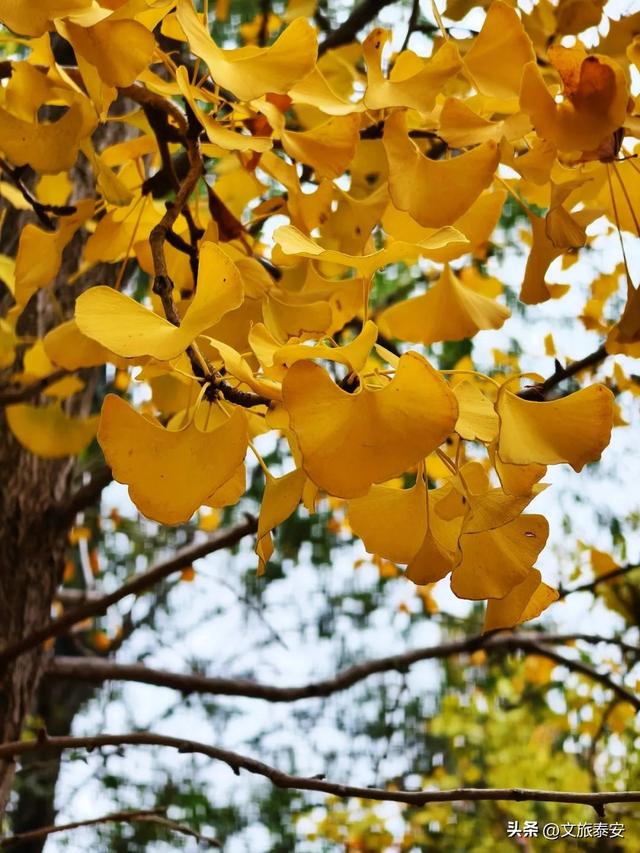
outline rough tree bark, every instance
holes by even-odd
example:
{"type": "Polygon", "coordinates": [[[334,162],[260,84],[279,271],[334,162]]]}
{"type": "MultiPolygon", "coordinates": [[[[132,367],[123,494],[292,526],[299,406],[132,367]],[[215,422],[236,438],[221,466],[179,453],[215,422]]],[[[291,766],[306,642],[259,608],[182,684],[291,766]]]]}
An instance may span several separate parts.
{"type": "MultiPolygon", "coordinates": [[[[18,443],[7,428],[4,412],[0,409],[0,467],[2,482],[0,493],[0,647],[31,633],[50,619],[53,596],[61,580],[71,520],[61,510],[78,484],[78,467],[73,459],[49,460],[34,456],[18,443]]],[[[19,335],[41,337],[60,320],[59,311],[61,307],[65,319],[72,314],[75,296],[92,283],[114,281],[114,269],[94,269],[70,288],[66,282],[77,269],[85,236],[77,235],[65,251],[61,270],[52,288],[55,298],[46,290],[38,292],[20,318],[18,329],[19,335]]],[[[33,708],[41,670],[44,650],[40,648],[19,657],[0,672],[0,742],[19,738],[26,719],[33,708]]],[[[0,234],[0,252],[14,256],[20,231],[27,221],[38,221],[31,212],[7,211],[0,234]]],[[[101,369],[83,371],[84,389],[73,397],[70,410],[74,414],[89,414],[101,369]]],[[[88,163],[82,158],[72,172],[75,200],[95,196],[94,182],[88,163]]],[[[0,760],[0,820],[5,812],[13,783],[15,765],[0,760]]],[[[101,145],[111,144],[124,138],[123,123],[112,122],[101,129],[101,145]]],[[[0,308],[5,309],[10,295],[0,293],[0,308]]]]}

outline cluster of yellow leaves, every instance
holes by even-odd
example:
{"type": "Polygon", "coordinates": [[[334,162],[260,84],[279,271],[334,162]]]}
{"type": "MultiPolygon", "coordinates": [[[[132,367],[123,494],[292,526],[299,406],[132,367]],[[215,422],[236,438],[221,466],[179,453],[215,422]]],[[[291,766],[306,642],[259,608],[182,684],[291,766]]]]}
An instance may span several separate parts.
{"type": "MultiPolygon", "coordinates": [[[[638,225],[631,201],[639,172],[632,160],[615,163],[624,137],[639,131],[629,87],[629,65],[638,62],[638,51],[620,48],[625,34],[615,22],[599,50],[559,41],[594,24],[592,4],[539,4],[527,15],[502,0],[490,3],[482,29],[474,39],[435,38],[428,58],[406,49],[387,62],[388,31],[374,27],[363,41],[318,54],[317,32],[307,19],[314,4],[291,3],[285,26],[270,46],[261,46],[257,28],[245,28],[246,46],[230,50],[216,44],[191,0],[0,0],[0,19],[30,51],[27,60],[14,60],[0,96],[0,151],[13,167],[30,166],[43,177],[35,191],[42,203],[65,204],[71,184],[68,174],[81,151],[95,170],[95,191],[52,229],[27,224],[20,236],[16,258],[0,258],[0,273],[16,302],[0,327],[0,365],[13,364],[18,318],[35,293],[52,285],[64,251],[79,230],[88,232],[80,269],[135,260],[142,272],[158,274],[149,241],[166,208],[145,189],[146,180],[181,152],[181,106],[199,126],[209,188],[201,180],[163,248],[180,325],[167,318],[154,295],[143,305],[114,287],[92,286],[77,299],[76,312],[28,350],[22,380],[109,363],[119,368],[115,390],[125,392],[131,367],[153,396],[141,411],[114,393],[105,398],[96,435],[107,461],[141,512],[167,525],[185,522],[202,506],[215,509],[236,503],[245,491],[245,457],[254,437],[273,431],[287,439],[295,470],[277,479],[267,470],[256,548],[262,570],[273,551],[271,532],[302,503],[312,512],[319,491],[347,502],[350,525],[371,553],[406,566],[407,578],[428,585],[450,573],[453,592],[466,599],[488,599],[487,628],[510,626],[539,614],[556,597],[533,566],[548,536],[544,517],[522,513],[538,492],[547,465],[567,463],[577,470],[600,457],[610,438],[614,409],[612,392],[600,384],[550,402],[530,402],[507,386],[477,374],[445,376],[405,343],[431,345],[501,328],[509,316],[498,280],[482,275],[471,261],[484,258],[508,192],[524,207],[531,225],[530,248],[520,298],[530,304],[561,296],[565,288],[545,281],[550,264],[588,244],[587,226],[601,215],[627,231],[638,225]],[[109,107],[120,92],[169,104],[163,143],[149,110],[138,109],[115,120],[127,122],[136,135],[103,150],[94,147],[94,130],[111,119],[109,107]],[[417,264],[428,286],[372,316],[370,294],[374,273],[393,263],[417,264]],[[69,42],[77,59],[77,70],[57,64],[49,39],[53,31],[69,42]],[[276,230],[271,251],[256,238],[257,226],[278,214],[290,221],[276,230]],[[164,54],[153,35],[155,29],[187,46],[183,52],[164,54]],[[378,332],[401,342],[399,357],[378,343],[378,332]],[[175,64],[188,53],[196,64],[175,64]],[[472,441],[477,459],[466,457],[472,441]]],[[[24,403],[7,407],[8,422],[18,440],[35,453],[57,457],[80,452],[96,434],[96,418],[72,418],[63,404],[78,388],[68,384],[48,389],[59,400],[43,407],[24,403]]],[[[595,290],[583,317],[625,352],[640,344],[640,297],[628,273],[628,302],[618,324],[602,321],[602,303],[613,290],[595,290]]],[[[0,186],[9,203],[24,206],[15,187],[0,186]]]]}

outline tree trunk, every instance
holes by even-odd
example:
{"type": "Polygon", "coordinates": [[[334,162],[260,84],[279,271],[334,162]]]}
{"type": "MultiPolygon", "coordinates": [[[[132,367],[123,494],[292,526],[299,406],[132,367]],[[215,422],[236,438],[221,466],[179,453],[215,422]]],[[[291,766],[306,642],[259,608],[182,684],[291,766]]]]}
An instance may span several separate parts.
{"type": "MultiPolygon", "coordinates": [[[[76,459],[50,459],[35,457],[18,443],[7,427],[4,412],[0,410],[0,469],[2,480],[0,491],[0,647],[27,636],[50,620],[53,597],[61,580],[71,520],[59,509],[65,505],[78,478],[76,459]]],[[[65,318],[72,315],[75,296],[88,286],[97,282],[108,284],[115,280],[114,268],[102,266],[93,269],[70,288],[66,282],[77,269],[86,235],[80,231],[65,250],[61,270],[53,286],[55,301],[47,290],[40,290],[32,299],[19,319],[18,330],[21,336],[41,337],[61,320],[56,310],[61,307],[65,318]]],[[[40,648],[22,655],[0,672],[0,743],[18,739],[34,703],[44,651],[40,648]]],[[[0,252],[14,256],[21,227],[35,218],[30,212],[8,211],[0,235],[0,252]]],[[[101,376],[101,368],[81,372],[86,386],[71,399],[69,412],[75,415],[87,415],[93,407],[96,386],[101,376]]],[[[75,200],[95,196],[94,179],[87,161],[82,158],[72,172],[75,200]]],[[[6,810],[14,775],[15,764],[0,761],[0,822],[6,810]]],[[[117,121],[100,128],[100,148],[121,140],[127,136],[126,126],[117,121]]],[[[0,294],[0,316],[4,315],[10,296],[0,294]]]]}

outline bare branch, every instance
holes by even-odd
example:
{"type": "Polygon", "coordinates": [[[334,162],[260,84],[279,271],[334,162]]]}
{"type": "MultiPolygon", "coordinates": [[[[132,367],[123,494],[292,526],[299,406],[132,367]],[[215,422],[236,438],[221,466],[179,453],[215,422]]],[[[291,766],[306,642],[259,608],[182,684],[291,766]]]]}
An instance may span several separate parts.
{"type": "Polygon", "coordinates": [[[581,592],[593,592],[600,585],[624,576],[633,571],[640,569],[640,563],[632,563],[614,569],[599,576],[591,581],[569,589],[559,589],[559,600],[565,598],[571,594],[581,592]]]}
{"type": "Polygon", "coordinates": [[[150,732],[135,732],[123,734],[108,734],[80,737],[67,736],[49,737],[44,733],[36,740],[11,742],[0,745],[0,759],[10,760],[27,753],[40,751],[58,753],[68,749],[93,749],[111,746],[117,747],[146,745],[172,748],[183,754],[199,754],[226,764],[237,774],[242,770],[267,778],[278,788],[320,792],[342,798],[398,802],[418,806],[436,802],[483,801],[533,801],[580,804],[593,807],[601,814],[605,805],[613,803],[640,803],[640,791],[578,792],[515,788],[461,788],[450,790],[420,790],[414,791],[354,786],[330,782],[321,778],[290,775],[251,757],[203,743],[150,732]]]}
{"type": "Polygon", "coordinates": [[[20,833],[0,840],[0,848],[9,848],[26,842],[44,838],[57,833],[64,832],[79,828],[83,828],[110,823],[123,822],[127,823],[138,822],[149,822],[161,824],[171,830],[194,838],[211,846],[220,847],[220,843],[216,840],[202,835],[196,832],[189,827],[166,818],[165,813],[166,807],[147,810],[123,811],[110,813],[99,817],[63,824],[51,825],[20,833]]]}
{"type": "Polygon", "coordinates": [[[153,669],[138,663],[125,664],[98,657],[57,657],[50,660],[45,671],[45,676],[67,678],[96,683],[101,683],[108,680],[131,681],[175,689],[185,693],[199,693],[256,698],[271,702],[288,702],[317,697],[325,697],[349,688],[372,675],[393,671],[404,672],[417,663],[428,660],[445,658],[482,649],[489,653],[501,653],[519,651],[546,657],[603,685],[640,710],[640,700],[625,688],[580,661],[565,657],[543,644],[564,643],[579,640],[590,643],[617,643],[617,641],[595,635],[564,634],[550,635],[496,633],[465,638],[386,657],[370,660],[343,670],[331,678],[298,686],[281,687],[264,684],[246,679],[211,677],[195,673],[177,673],[153,669]]]}
{"type": "Polygon", "coordinates": [[[556,360],[554,373],[542,383],[528,387],[521,391],[518,396],[524,399],[539,401],[546,399],[547,394],[565,380],[588,368],[599,366],[609,355],[604,344],[596,350],[579,360],[570,363],[564,367],[556,360]]]}
{"type": "Polygon", "coordinates": [[[354,41],[359,31],[369,24],[385,6],[389,5],[394,0],[365,0],[355,8],[344,22],[326,37],[324,41],[319,45],[319,55],[322,56],[326,51],[354,41]]]}
{"type": "Polygon", "coordinates": [[[249,516],[246,521],[221,531],[202,542],[183,548],[172,557],[131,580],[113,592],[96,599],[90,600],[67,612],[31,634],[0,650],[0,672],[4,671],[10,661],[39,645],[46,640],[64,634],[74,625],[84,620],[105,613],[109,607],[128,596],[143,592],[196,560],[209,554],[235,545],[245,536],[257,530],[257,520],[249,516]]]}

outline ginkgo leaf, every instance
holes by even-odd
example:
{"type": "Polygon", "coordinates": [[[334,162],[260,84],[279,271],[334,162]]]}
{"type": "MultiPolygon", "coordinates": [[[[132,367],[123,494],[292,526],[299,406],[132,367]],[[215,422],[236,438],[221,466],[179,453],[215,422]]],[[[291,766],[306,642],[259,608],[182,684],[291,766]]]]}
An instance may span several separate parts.
{"type": "MultiPolygon", "coordinates": [[[[430,250],[429,259],[439,263],[447,263],[469,252],[485,254],[491,236],[499,220],[506,196],[506,190],[499,190],[483,192],[466,212],[451,225],[468,239],[468,243],[453,242],[442,248],[430,250]]],[[[417,223],[406,211],[400,211],[390,203],[383,216],[382,223],[385,230],[392,237],[418,243],[427,239],[434,233],[434,229],[425,228],[417,223]]]]}
{"type": "Polygon", "coordinates": [[[489,7],[481,30],[464,56],[463,63],[473,82],[482,94],[498,98],[514,97],[519,94],[523,70],[526,64],[537,60],[531,41],[524,28],[516,9],[501,0],[494,0],[489,7]]]}
{"type": "Polygon", "coordinates": [[[430,251],[455,242],[466,243],[466,238],[455,229],[449,227],[441,228],[422,243],[414,244],[397,241],[389,242],[385,248],[370,254],[362,255],[350,255],[339,251],[324,248],[293,226],[281,226],[274,231],[274,238],[285,255],[292,255],[354,268],[364,277],[370,278],[376,270],[396,261],[414,259],[419,256],[429,256],[430,251]]]}
{"type": "Polygon", "coordinates": [[[93,212],[95,203],[91,198],[76,204],[76,214],[59,218],[57,230],[52,231],[46,230],[29,222],[21,229],[15,265],[15,295],[18,303],[24,306],[39,288],[52,284],[61,267],[63,251],[77,231],[93,212]]]}
{"type": "Polygon", "coordinates": [[[367,551],[397,563],[409,564],[419,550],[425,536],[427,525],[427,498],[424,480],[420,475],[410,489],[395,488],[384,485],[373,485],[367,494],[348,502],[348,516],[350,525],[353,531],[363,542],[367,551]]]}
{"type": "Polygon", "coordinates": [[[510,495],[526,495],[530,494],[535,484],[545,475],[547,470],[546,466],[535,463],[524,465],[518,465],[505,463],[496,452],[497,440],[489,446],[489,454],[491,461],[494,466],[504,492],[510,495]]]}
{"type": "Polygon", "coordinates": [[[51,20],[63,14],[73,14],[92,7],[92,0],[39,0],[34,4],[33,0],[0,0],[0,19],[3,24],[18,34],[37,37],[42,35],[47,31],[51,20]]]}
{"type": "Polygon", "coordinates": [[[484,189],[491,185],[499,160],[499,146],[491,140],[465,153],[447,160],[432,160],[424,156],[408,134],[406,116],[403,111],[395,111],[386,119],[383,140],[389,166],[389,190],[392,201],[397,208],[408,212],[420,225],[436,228],[454,223],[473,203],[484,189]]]}
{"type": "Polygon", "coordinates": [[[496,329],[501,327],[510,314],[508,309],[467,286],[446,266],[440,278],[425,294],[399,302],[382,312],[378,320],[379,325],[384,334],[408,341],[429,344],[439,341],[452,341],[472,337],[481,329],[496,329]]]}
{"type": "Polygon", "coordinates": [[[128,357],[149,355],[161,360],[168,360],[177,356],[187,348],[199,334],[219,321],[222,316],[241,305],[243,297],[242,281],[236,266],[230,258],[217,244],[206,242],[201,248],[197,292],[178,328],[165,319],[124,294],[105,286],[92,287],[77,299],[75,317],[77,325],[82,333],[118,355],[128,357]]]}
{"type": "Polygon", "coordinates": [[[244,458],[248,442],[246,413],[237,407],[228,419],[211,432],[201,432],[193,420],[182,430],[168,430],[141,415],[121,398],[110,394],[105,398],[98,428],[98,441],[117,481],[128,485],[130,498],[144,515],[165,524],[176,524],[188,521],[191,516],[212,494],[232,477],[244,458]]]}
{"type": "Polygon", "coordinates": [[[266,482],[259,515],[257,536],[256,553],[259,558],[258,575],[263,574],[267,563],[273,553],[272,530],[287,519],[295,510],[301,499],[302,491],[306,478],[303,469],[296,469],[282,477],[275,478],[265,472],[266,482]]]}
{"type": "Polygon", "coordinates": [[[528,114],[538,135],[564,151],[590,151],[595,149],[612,133],[624,124],[629,96],[628,85],[623,71],[615,62],[606,56],[589,54],[581,47],[568,48],[554,47],[549,50],[549,58],[560,74],[564,85],[564,99],[558,104],[545,84],[539,66],[534,62],[527,64],[524,69],[520,99],[521,109],[528,114]]]}
{"type": "Polygon", "coordinates": [[[459,416],[454,430],[465,440],[478,440],[488,443],[494,440],[498,434],[499,420],[491,400],[474,383],[464,379],[453,388],[459,407],[459,416]]]}
{"type": "MultiPolygon", "coordinates": [[[[421,68],[416,73],[402,79],[385,79],[381,69],[382,53],[391,36],[391,31],[381,28],[374,28],[363,42],[363,52],[367,67],[367,87],[364,97],[364,103],[367,108],[374,110],[395,107],[408,107],[425,113],[433,109],[437,97],[446,82],[455,75],[461,67],[459,51],[452,41],[447,41],[426,61],[419,60],[421,68]]],[[[396,61],[395,72],[402,61],[402,53],[396,61]]]]}
{"type": "Polygon", "coordinates": [[[71,417],[64,412],[59,403],[39,407],[27,404],[17,404],[6,407],[6,416],[9,427],[14,435],[23,446],[31,452],[41,457],[50,458],[73,456],[81,453],[94,438],[98,424],[98,416],[83,418],[71,417]]]}
{"type": "Polygon", "coordinates": [[[332,88],[330,83],[317,65],[313,70],[289,89],[288,94],[294,104],[304,104],[318,108],[322,113],[333,116],[350,114],[364,111],[364,106],[363,102],[355,103],[344,98],[332,88]]]}
{"type": "Polygon", "coordinates": [[[112,363],[119,367],[125,367],[129,362],[81,333],[74,318],[51,329],[45,336],[43,340],[44,349],[49,359],[57,366],[73,372],[80,368],[97,366],[107,363],[112,363]]]}
{"type": "Polygon", "coordinates": [[[503,599],[490,599],[487,604],[483,631],[489,631],[513,627],[538,616],[552,603],[559,598],[558,591],[542,582],[540,572],[536,569],[531,569],[525,579],[515,587],[503,599]]]}
{"type": "Polygon", "coordinates": [[[500,431],[497,452],[503,462],[521,465],[534,463],[546,465],[566,462],[578,472],[589,462],[598,460],[609,442],[613,423],[613,393],[603,384],[595,384],[560,399],[546,402],[536,402],[524,399],[505,389],[501,390],[496,407],[500,420],[500,431]]]}
{"type": "Polygon", "coordinates": [[[360,386],[352,395],[338,387],[323,368],[307,361],[299,361],[289,369],[283,383],[283,402],[302,453],[303,467],[312,481],[330,494],[348,498],[364,495],[371,485],[401,474],[440,445],[453,429],[457,418],[457,403],[445,380],[417,353],[409,353],[401,357],[394,379],[383,388],[375,390],[360,386]]]}
{"type": "Polygon", "coordinates": [[[102,81],[109,86],[126,87],[135,82],[139,75],[151,62],[155,47],[155,41],[152,33],[136,20],[106,20],[89,27],[79,26],[70,20],[58,24],[59,31],[71,44],[75,52],[95,67],[102,81]]]}
{"type": "Polygon", "coordinates": [[[352,342],[336,347],[331,347],[325,344],[316,344],[311,346],[291,343],[280,347],[273,354],[273,363],[290,366],[301,360],[319,359],[339,362],[349,366],[353,372],[359,373],[364,367],[378,335],[377,326],[371,321],[367,321],[359,335],[352,342]]]}
{"type": "Polygon", "coordinates": [[[221,508],[235,505],[245,493],[246,489],[246,467],[244,461],[236,470],[227,481],[220,486],[204,501],[204,505],[214,508],[221,508]]]}
{"type": "Polygon", "coordinates": [[[29,165],[38,173],[53,174],[63,171],[67,171],[74,165],[81,141],[84,124],[84,116],[79,104],[73,103],[62,117],[56,121],[47,123],[26,121],[7,111],[4,107],[0,107],[0,148],[15,167],[29,165]]]}
{"type": "Polygon", "coordinates": [[[452,554],[444,549],[433,534],[431,516],[430,523],[420,547],[410,562],[405,573],[405,577],[418,585],[434,583],[446,576],[452,570],[454,563],[454,558],[452,554]]]}
{"type": "Polygon", "coordinates": [[[548,524],[545,518],[539,515],[523,515],[506,524],[488,531],[463,534],[460,539],[460,554],[452,573],[451,588],[455,595],[461,598],[476,600],[491,598],[503,598],[516,586],[524,581],[547,540],[548,534],[548,524]]]}
{"type": "Polygon", "coordinates": [[[206,63],[216,84],[228,90],[242,100],[251,100],[260,97],[269,92],[286,94],[291,87],[311,72],[315,65],[317,53],[317,41],[315,31],[305,18],[298,18],[288,25],[272,46],[265,48],[250,46],[226,51],[217,46],[194,9],[192,0],[177,0],[177,18],[188,39],[192,51],[206,63]]]}
{"type": "Polygon", "coordinates": [[[208,113],[201,109],[197,101],[199,90],[190,84],[187,67],[181,66],[176,69],[176,81],[182,95],[187,101],[203,127],[211,143],[228,150],[237,151],[248,151],[263,152],[269,150],[273,144],[271,138],[266,136],[256,136],[239,133],[224,126],[208,113]]]}

